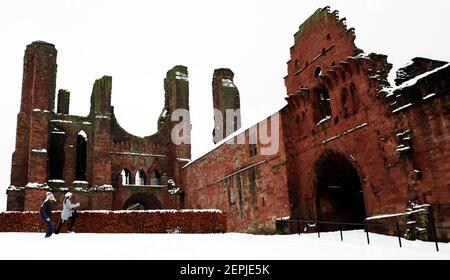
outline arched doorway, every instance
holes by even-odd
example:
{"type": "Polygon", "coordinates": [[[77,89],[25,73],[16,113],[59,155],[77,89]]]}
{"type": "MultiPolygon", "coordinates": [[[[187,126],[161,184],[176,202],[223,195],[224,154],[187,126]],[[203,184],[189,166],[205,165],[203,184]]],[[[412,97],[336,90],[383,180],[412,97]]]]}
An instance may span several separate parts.
{"type": "Polygon", "coordinates": [[[315,168],[316,173],[317,199],[317,217],[319,221],[340,222],[359,223],[363,223],[366,217],[364,198],[361,181],[356,169],[350,161],[342,154],[332,151],[326,151],[317,162],[315,168]]]}
{"type": "Polygon", "coordinates": [[[50,145],[48,153],[49,159],[49,179],[56,180],[54,179],[60,180],[64,180],[65,152],[65,147],[66,133],[62,128],[56,127],[51,130],[50,135],[50,145]]]}
{"type": "Polygon", "coordinates": [[[161,202],[152,194],[148,193],[136,193],[129,197],[125,202],[123,208],[125,210],[142,210],[159,209],[163,209],[162,206],[161,202]]]}
{"type": "Polygon", "coordinates": [[[87,140],[88,140],[87,135],[82,129],[78,134],[77,136],[76,149],[76,168],[75,172],[76,176],[76,180],[85,181],[86,181],[87,177],[87,140]]]}

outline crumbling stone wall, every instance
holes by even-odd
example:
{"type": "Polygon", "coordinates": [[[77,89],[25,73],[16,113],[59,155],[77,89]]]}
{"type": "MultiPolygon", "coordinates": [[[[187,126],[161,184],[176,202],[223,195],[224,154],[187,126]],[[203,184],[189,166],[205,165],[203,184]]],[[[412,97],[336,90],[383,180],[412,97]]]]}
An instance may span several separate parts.
{"type": "Polygon", "coordinates": [[[59,90],[57,111],[54,113],[55,101],[56,59],[57,52],[54,45],[43,42],[35,42],[27,46],[25,53],[22,99],[18,120],[15,152],[12,159],[11,186],[8,190],[8,203],[7,210],[36,210],[47,189],[57,193],[72,192],[89,193],[89,198],[82,203],[86,209],[122,209],[127,199],[139,189],[143,193],[156,193],[162,203],[161,208],[179,208],[179,198],[175,195],[168,195],[167,181],[170,177],[180,184],[181,180],[179,171],[183,163],[190,158],[190,143],[176,145],[171,142],[171,130],[178,122],[170,121],[170,114],[177,109],[189,109],[188,71],[185,66],[177,66],[168,71],[164,84],[166,92],[166,100],[158,125],[158,131],[153,135],[141,138],[130,134],[121,128],[114,114],[114,109],[111,105],[112,77],[105,76],[95,81],[92,92],[89,116],[69,115],[70,93],[66,90],[59,90]],[[78,146],[80,135],[85,139],[85,171],[77,172],[78,165],[84,159],[78,146]],[[130,179],[126,186],[122,185],[121,170],[127,170],[130,174],[130,179]],[[138,170],[144,179],[139,184],[145,186],[137,188],[134,179],[138,170]],[[150,181],[156,172],[159,177],[156,185],[150,181]],[[103,186],[109,186],[105,192],[93,191],[103,186]],[[34,189],[36,185],[40,186],[40,191],[34,189]]]}
{"type": "MultiPolygon", "coordinates": [[[[415,57],[412,63],[399,71],[395,87],[386,80],[392,67],[388,62],[387,56],[373,53],[367,54],[355,46],[354,28],[348,28],[337,12],[326,7],[318,10],[300,26],[294,37],[294,45],[290,50],[291,57],[287,64],[288,74],[285,78],[287,105],[277,113],[282,121],[277,132],[270,135],[280,141],[279,149],[271,155],[261,154],[262,142],[251,144],[252,128],[233,138],[245,137],[242,144],[224,143],[198,159],[186,165],[190,157],[190,144],[174,145],[170,140],[170,134],[176,122],[171,122],[169,115],[177,109],[189,109],[188,74],[186,66],[177,66],[168,71],[164,84],[166,101],[158,122],[158,133],[142,138],[131,135],[120,127],[111,104],[112,77],[103,77],[95,82],[91,102],[91,113],[85,117],[68,115],[69,93],[59,91],[58,113],[53,113],[56,75],[56,50],[52,44],[36,42],[28,46],[25,55],[22,103],[18,118],[16,149],[13,155],[11,180],[12,186],[8,190],[8,210],[33,209],[48,188],[56,190],[58,198],[67,190],[80,192],[80,197],[90,209],[121,209],[132,203],[143,204],[148,208],[175,208],[184,205],[189,208],[217,208],[227,213],[228,230],[266,233],[275,231],[275,220],[288,217],[314,220],[325,218],[334,221],[357,220],[363,223],[365,218],[384,216],[394,217],[402,216],[401,222],[412,226],[406,234],[411,237],[429,240],[431,234],[416,231],[434,224],[439,227],[450,226],[450,78],[450,63],[415,57]],[[66,139],[63,149],[65,156],[63,180],[51,180],[48,164],[49,138],[63,132],[66,139]],[[81,130],[87,135],[87,182],[75,179],[76,157],[74,152],[77,137],[81,130]],[[168,187],[169,178],[185,191],[171,196],[168,187]],[[139,171],[143,172],[147,186],[135,186],[134,175],[139,171]],[[418,213],[406,206],[410,201],[423,206],[418,213]],[[124,186],[121,173],[125,168],[132,176],[124,186]],[[152,173],[160,176],[152,181],[152,173]]],[[[213,78],[214,106],[223,111],[227,108],[239,108],[239,93],[233,82],[233,73],[228,69],[217,69],[213,78]]],[[[441,240],[449,239],[448,231],[437,233],[441,240]]]]}
{"type": "MultiPolygon", "coordinates": [[[[346,27],[345,18],[339,18],[338,13],[326,7],[318,10],[300,26],[299,30],[294,36],[295,42],[290,51],[292,57],[288,62],[288,74],[285,78],[288,105],[280,111],[282,123],[282,158],[285,175],[275,174],[271,168],[261,173],[261,180],[269,182],[257,195],[275,198],[284,196],[272,190],[282,186],[289,199],[289,211],[285,211],[281,203],[274,203],[272,209],[258,209],[254,215],[245,214],[242,219],[236,205],[251,205],[251,195],[237,200],[235,205],[228,202],[234,199],[227,196],[227,183],[217,184],[220,178],[239,170],[237,162],[244,166],[251,164],[244,157],[246,146],[231,146],[224,144],[183,169],[188,205],[199,207],[214,207],[227,211],[229,228],[233,230],[255,230],[255,225],[262,224],[268,227],[275,227],[275,222],[262,222],[262,217],[283,215],[311,220],[321,219],[327,212],[326,219],[345,222],[349,213],[342,215],[342,211],[349,207],[329,197],[333,192],[340,196],[339,189],[345,189],[345,184],[333,186],[333,182],[346,182],[338,178],[343,174],[357,174],[359,184],[352,195],[360,195],[363,218],[391,214],[405,214],[408,201],[427,206],[428,224],[433,220],[437,226],[449,226],[449,176],[449,139],[450,66],[444,62],[420,58],[413,59],[413,63],[400,71],[396,87],[392,87],[387,79],[392,66],[388,63],[387,56],[372,53],[368,55],[354,45],[355,29],[346,27]],[[330,189],[327,196],[322,195],[321,186],[330,189]],[[324,163],[329,174],[320,174],[324,163]],[[270,181],[276,176],[277,182],[270,181]]],[[[448,233],[442,232],[437,235],[442,240],[448,238],[448,233]]],[[[410,215],[411,219],[423,222],[421,217],[410,215]]],[[[420,238],[429,239],[429,231],[420,238]]],[[[405,217],[402,221],[404,227],[408,221],[405,217]]],[[[237,188],[235,182],[230,188],[237,188]]],[[[387,229],[385,233],[394,233],[387,229]]]]}

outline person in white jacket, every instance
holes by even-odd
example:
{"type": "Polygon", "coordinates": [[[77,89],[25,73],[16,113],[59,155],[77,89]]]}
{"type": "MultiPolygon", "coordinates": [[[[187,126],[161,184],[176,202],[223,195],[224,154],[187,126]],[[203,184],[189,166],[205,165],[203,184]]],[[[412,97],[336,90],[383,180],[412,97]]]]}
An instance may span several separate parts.
{"type": "Polygon", "coordinates": [[[74,213],[74,208],[80,207],[80,203],[77,203],[73,204],[72,201],[73,195],[71,192],[67,192],[64,199],[63,204],[63,209],[61,213],[61,220],[55,231],[55,234],[59,234],[60,231],[62,227],[65,223],[67,221],[70,219],[70,223],[67,232],[73,232],[72,228],[75,223],[77,216],[76,210],[74,213]]]}

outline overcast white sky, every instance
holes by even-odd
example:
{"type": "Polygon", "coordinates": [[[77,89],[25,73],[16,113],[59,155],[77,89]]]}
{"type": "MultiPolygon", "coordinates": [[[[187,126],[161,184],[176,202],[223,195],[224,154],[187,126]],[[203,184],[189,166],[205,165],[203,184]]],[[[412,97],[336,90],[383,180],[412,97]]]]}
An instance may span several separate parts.
{"type": "Polygon", "coordinates": [[[0,49],[0,77],[2,136],[0,143],[0,211],[5,208],[5,189],[9,184],[11,156],[14,149],[16,120],[20,101],[24,47],[36,39],[54,43],[58,51],[57,89],[63,88],[71,91],[71,114],[88,114],[90,94],[94,80],[104,75],[113,76],[113,95],[112,100],[119,123],[130,132],[142,136],[156,133],[156,123],[163,105],[163,79],[167,70],[177,64],[188,65],[190,80],[190,103],[193,128],[193,156],[198,155],[212,147],[211,135],[213,122],[211,83],[213,70],[220,67],[229,67],[235,72],[235,82],[241,94],[242,120],[244,127],[272,113],[284,103],[285,91],[283,80],[294,34],[301,23],[318,8],[328,5],[339,10],[342,17],[346,17],[348,26],[356,28],[357,46],[368,52],[386,53],[396,69],[407,63],[412,57],[421,56],[450,61],[450,39],[448,35],[450,2],[445,0],[422,1],[410,0],[337,0],[333,1],[265,0],[190,1],[184,0],[134,1],[115,1],[45,0],[35,1],[16,0],[0,2],[0,23],[2,42],[0,49]]]}

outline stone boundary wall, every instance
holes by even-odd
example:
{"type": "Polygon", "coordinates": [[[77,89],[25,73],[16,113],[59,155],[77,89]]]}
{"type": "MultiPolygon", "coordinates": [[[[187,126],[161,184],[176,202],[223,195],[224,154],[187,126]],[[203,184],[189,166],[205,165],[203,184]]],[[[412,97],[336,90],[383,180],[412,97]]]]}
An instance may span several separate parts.
{"type": "MultiPolygon", "coordinates": [[[[79,211],[79,216],[74,227],[74,231],[78,233],[168,233],[172,232],[189,233],[221,233],[226,232],[226,215],[220,211],[216,210],[150,210],[146,211],[79,211]]],[[[24,212],[0,212],[0,232],[44,232],[45,226],[41,220],[37,211],[28,211],[24,212]]],[[[59,223],[60,215],[60,211],[53,211],[52,220],[55,226],[59,223]]],[[[67,226],[63,227],[62,233],[66,232],[67,226]]]]}

